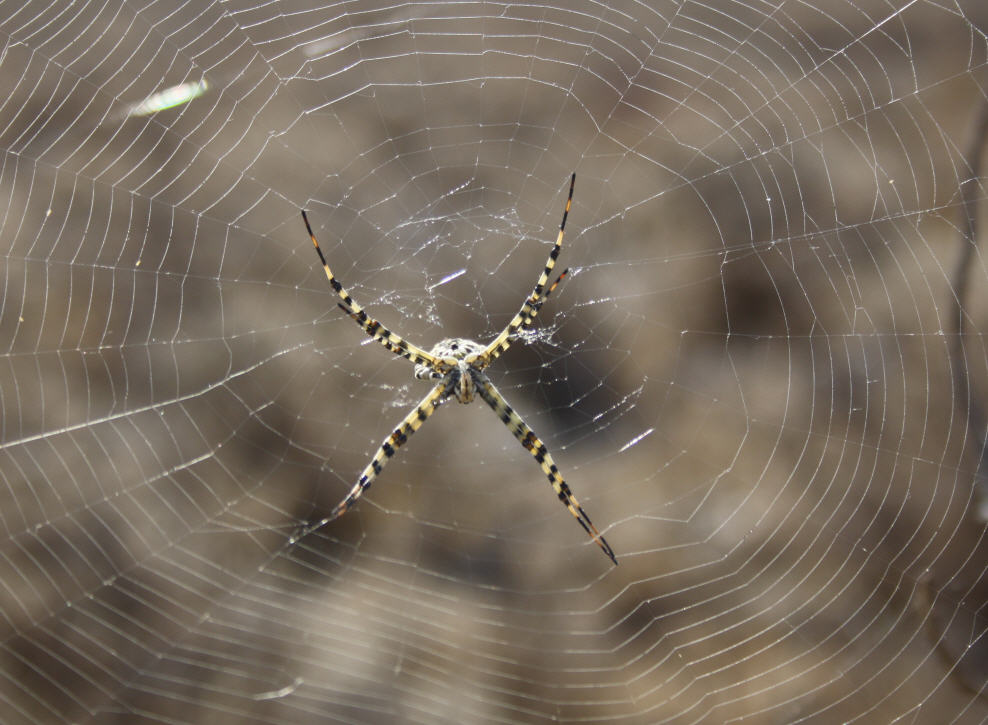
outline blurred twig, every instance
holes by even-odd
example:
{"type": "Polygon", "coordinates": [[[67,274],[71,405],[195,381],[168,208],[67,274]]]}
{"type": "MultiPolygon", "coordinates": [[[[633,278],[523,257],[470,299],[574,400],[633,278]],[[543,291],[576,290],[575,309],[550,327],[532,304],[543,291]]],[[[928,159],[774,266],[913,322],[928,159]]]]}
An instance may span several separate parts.
{"type": "Polygon", "coordinates": [[[972,394],[966,354],[964,347],[965,319],[965,306],[969,283],[969,270],[978,242],[978,226],[977,209],[981,184],[983,148],[988,138],[988,99],[983,96],[975,120],[974,126],[964,159],[971,173],[970,179],[960,185],[962,196],[960,234],[961,253],[954,271],[952,285],[954,292],[952,317],[954,325],[951,352],[951,365],[955,381],[954,388],[957,402],[967,410],[968,431],[978,443],[979,457],[975,478],[975,515],[980,522],[988,521],[988,417],[979,399],[972,394]]]}

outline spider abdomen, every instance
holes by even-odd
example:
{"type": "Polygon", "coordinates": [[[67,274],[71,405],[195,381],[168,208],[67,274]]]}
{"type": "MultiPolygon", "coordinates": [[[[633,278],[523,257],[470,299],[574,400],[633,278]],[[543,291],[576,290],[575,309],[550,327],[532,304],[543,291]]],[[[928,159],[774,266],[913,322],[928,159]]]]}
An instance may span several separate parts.
{"type": "Polygon", "coordinates": [[[468,356],[472,354],[478,355],[484,351],[485,346],[467,338],[446,338],[437,343],[430,351],[430,354],[439,358],[453,358],[457,360],[463,360],[468,356]]]}

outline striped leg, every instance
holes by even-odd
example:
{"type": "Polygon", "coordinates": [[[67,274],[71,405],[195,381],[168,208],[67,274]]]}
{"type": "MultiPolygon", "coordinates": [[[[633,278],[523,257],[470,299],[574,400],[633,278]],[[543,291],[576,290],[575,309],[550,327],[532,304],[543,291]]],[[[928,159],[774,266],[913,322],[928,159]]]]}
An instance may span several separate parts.
{"type": "Polygon", "coordinates": [[[617,562],[615,554],[609,545],[590,520],[564,480],[545,446],[529,427],[504,399],[490,381],[482,376],[476,391],[492,409],[521,443],[535,458],[547,476],[558,497],[577,520],[587,533],[600,547],[616,566],[617,562]]]}
{"type": "Polygon", "coordinates": [[[386,463],[414,432],[418,430],[448,394],[445,382],[436,386],[405,418],[393,432],[382,444],[369,465],[365,468],[357,482],[346,496],[319,525],[340,517],[355,503],[381,472],[386,463]]]}
{"type": "Polygon", "coordinates": [[[342,301],[339,306],[351,317],[372,337],[393,353],[408,359],[414,363],[428,365],[439,373],[443,372],[440,361],[432,355],[405,340],[385,327],[379,322],[371,317],[357,304],[334,276],[315,237],[305,211],[303,209],[301,214],[312,242],[321,261],[330,284],[342,301]]]}
{"type": "Polygon", "coordinates": [[[575,182],[575,173],[573,173],[557,239],[549,255],[543,272],[536,284],[531,296],[527,299],[519,311],[506,327],[487,347],[476,359],[476,364],[481,368],[485,367],[502,354],[511,344],[511,337],[520,329],[526,328],[531,324],[543,303],[559,282],[566,275],[566,271],[545,291],[551,273],[561,249],[565,227],[572,200],[575,182]]]}

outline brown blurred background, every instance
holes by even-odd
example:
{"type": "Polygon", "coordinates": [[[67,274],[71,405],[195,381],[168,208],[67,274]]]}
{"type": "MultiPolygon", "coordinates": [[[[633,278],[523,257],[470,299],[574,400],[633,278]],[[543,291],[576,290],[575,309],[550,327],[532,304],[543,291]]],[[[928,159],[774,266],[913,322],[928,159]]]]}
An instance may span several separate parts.
{"type": "Polygon", "coordinates": [[[966,156],[988,80],[984,5],[901,2],[750,3],[332,4],[9,5],[1,12],[0,109],[3,276],[0,300],[0,722],[729,722],[979,722],[987,718],[985,528],[975,482],[983,433],[969,427],[968,409],[988,397],[984,341],[988,276],[980,251],[972,254],[964,299],[956,272],[967,217],[986,212],[983,182],[966,156]],[[532,328],[491,370],[496,384],[548,446],[565,477],[620,558],[615,569],[561,508],[536,464],[484,405],[445,405],[402,450],[351,513],[315,530],[427,386],[340,313],[298,215],[305,207],[333,270],[370,314],[425,348],[447,335],[492,339],[530,293],[559,225],[569,173],[578,175],[560,266],[572,269],[532,328]],[[148,112],[153,94],[191,82],[203,93],[184,105],[148,112]],[[963,314],[964,378],[951,363],[959,304],[963,314]]]}

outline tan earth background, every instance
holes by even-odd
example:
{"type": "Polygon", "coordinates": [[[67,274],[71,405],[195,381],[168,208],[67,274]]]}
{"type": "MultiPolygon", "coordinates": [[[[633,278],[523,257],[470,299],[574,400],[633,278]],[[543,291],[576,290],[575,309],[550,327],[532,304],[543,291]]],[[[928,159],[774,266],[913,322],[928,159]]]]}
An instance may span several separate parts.
{"type": "Polygon", "coordinates": [[[2,3],[0,17],[0,723],[470,723],[981,722],[988,717],[985,436],[988,275],[979,235],[987,209],[981,133],[988,86],[988,9],[976,0],[465,3],[212,3],[2,3]],[[305,208],[333,271],[374,318],[426,349],[445,336],[492,340],[530,294],[556,234],[572,171],[578,181],[558,269],[571,269],[532,325],[489,370],[495,384],[547,445],[561,472],[619,557],[615,568],[560,505],[538,465],[483,403],[442,405],[345,517],[320,525],[399,422],[429,390],[408,364],[369,339],[338,307],[298,214],[305,208]]]}

